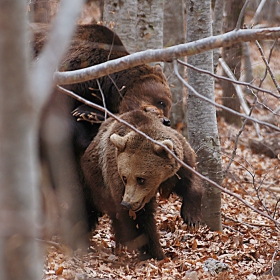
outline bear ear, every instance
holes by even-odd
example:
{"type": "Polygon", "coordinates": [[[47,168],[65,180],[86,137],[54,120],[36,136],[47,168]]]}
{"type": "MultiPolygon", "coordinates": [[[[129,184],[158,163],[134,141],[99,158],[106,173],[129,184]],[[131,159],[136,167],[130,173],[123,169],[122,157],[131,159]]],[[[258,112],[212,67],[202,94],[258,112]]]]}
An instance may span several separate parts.
{"type": "Polygon", "coordinates": [[[161,66],[162,65],[156,64],[154,67],[154,71],[159,74],[162,74],[163,76],[163,70],[161,66]]]}
{"type": "MultiPolygon", "coordinates": [[[[157,141],[164,145],[170,150],[173,151],[174,144],[173,143],[170,139],[167,139],[162,141],[157,141]]],[[[158,154],[159,154],[164,151],[165,151],[164,148],[156,144],[154,146],[154,151],[158,154]]],[[[168,152],[168,157],[172,157],[171,156],[168,152]]]]}
{"type": "Polygon", "coordinates": [[[115,133],[110,136],[110,141],[117,147],[120,152],[124,151],[129,135],[130,134],[124,135],[126,136],[121,136],[115,133]]]}

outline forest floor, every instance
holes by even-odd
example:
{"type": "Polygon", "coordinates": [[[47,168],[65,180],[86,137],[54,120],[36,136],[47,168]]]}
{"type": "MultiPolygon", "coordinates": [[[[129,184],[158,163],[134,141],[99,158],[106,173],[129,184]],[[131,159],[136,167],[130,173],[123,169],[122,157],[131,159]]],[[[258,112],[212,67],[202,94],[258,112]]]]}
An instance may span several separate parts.
{"type": "MultiPolygon", "coordinates": [[[[109,220],[105,215],[101,220],[97,230],[93,233],[91,246],[88,254],[81,256],[76,253],[69,257],[56,247],[49,246],[46,253],[43,279],[47,280],[56,279],[196,279],[280,279],[279,277],[263,274],[273,268],[273,274],[280,276],[278,268],[275,264],[280,257],[279,248],[280,237],[278,229],[273,222],[252,210],[236,198],[222,193],[222,217],[223,232],[214,232],[205,227],[193,230],[188,230],[180,217],[180,201],[175,195],[166,200],[159,200],[156,218],[159,231],[161,244],[167,258],[161,261],[154,260],[138,261],[136,255],[128,252],[124,249],[118,255],[114,254],[115,243],[109,220]],[[208,265],[210,258],[216,264],[220,265],[220,271],[213,269],[208,265]]],[[[257,139],[254,127],[250,124],[245,126],[238,142],[235,158],[224,177],[223,187],[244,199],[249,204],[277,220],[280,218],[278,203],[280,199],[280,163],[278,158],[271,158],[261,154],[253,153],[249,146],[250,139],[257,139]]],[[[236,138],[240,128],[225,123],[223,117],[218,117],[218,123],[224,171],[227,168],[233,151],[236,138]]],[[[261,77],[265,69],[261,61],[261,57],[253,44],[254,77],[261,77]]],[[[265,127],[261,127],[261,135],[266,139],[280,137],[277,133],[265,127]]],[[[277,107],[276,101],[263,94],[260,99],[273,109],[277,107]]],[[[280,51],[276,50],[272,62],[272,69],[275,75],[279,77],[279,69],[277,72],[277,57],[280,51]]],[[[253,116],[259,117],[269,113],[264,110],[264,106],[258,105],[253,116]]],[[[216,94],[218,101],[221,96],[221,89],[217,83],[216,88],[216,94]]],[[[268,89],[274,87],[269,79],[264,87],[268,89]]],[[[266,54],[270,51],[267,46],[266,54]]]]}

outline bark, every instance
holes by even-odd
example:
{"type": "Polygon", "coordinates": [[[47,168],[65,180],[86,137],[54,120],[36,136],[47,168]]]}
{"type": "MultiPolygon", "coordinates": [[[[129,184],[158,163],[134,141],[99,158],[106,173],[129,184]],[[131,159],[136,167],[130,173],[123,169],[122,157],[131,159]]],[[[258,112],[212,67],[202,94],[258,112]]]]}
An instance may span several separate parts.
{"type": "Polygon", "coordinates": [[[138,0],[129,0],[125,1],[117,0],[104,0],[104,4],[103,21],[109,26],[114,28],[112,29],[116,32],[123,42],[128,51],[128,52],[132,53],[136,51],[135,45],[136,43],[136,28],[137,10],[138,0]]]}
{"type": "MultiPolygon", "coordinates": [[[[192,92],[188,91],[187,111],[188,131],[188,139],[198,156],[198,171],[202,174],[221,185],[222,180],[222,171],[220,149],[216,118],[216,112],[215,107],[204,101],[194,96],[192,92]]],[[[197,1],[187,0],[187,41],[194,41],[212,35],[211,16],[211,1],[197,1]]],[[[205,192],[203,198],[202,205],[203,221],[213,230],[221,230],[221,214],[220,210],[221,204],[221,191],[210,185],[204,181],[205,192]]],[[[214,79],[208,75],[202,75],[192,70],[188,69],[188,82],[198,92],[209,99],[214,100],[214,79]]],[[[200,54],[188,57],[188,63],[200,68],[213,72],[213,52],[209,51],[200,54]]]]}
{"type": "MultiPolygon", "coordinates": [[[[164,47],[168,47],[180,44],[185,43],[184,12],[184,1],[180,0],[175,6],[173,1],[165,1],[164,8],[164,16],[163,43],[164,47]]],[[[172,63],[164,63],[164,71],[169,85],[172,93],[172,100],[173,102],[171,110],[171,126],[179,130],[183,128],[186,132],[184,121],[184,111],[185,105],[184,98],[185,100],[183,85],[174,74],[173,67],[172,63]]],[[[179,68],[179,72],[182,77],[184,76],[184,68],[182,65],[178,65],[179,68]]],[[[184,57],[180,58],[184,60],[184,57]]]]}
{"type": "Polygon", "coordinates": [[[103,20],[108,24],[114,27],[114,31],[118,34],[128,51],[132,53],[144,50],[150,48],[162,48],[163,44],[163,0],[152,0],[148,1],[144,0],[131,0],[127,1],[113,0],[104,0],[104,11],[103,20]]]}
{"type": "Polygon", "coordinates": [[[136,28],[136,38],[137,42],[135,50],[136,52],[148,49],[157,49],[163,47],[163,8],[164,0],[138,0],[138,6],[136,28]]]}
{"type": "MultiPolygon", "coordinates": [[[[231,46],[223,48],[222,56],[226,63],[234,74],[236,79],[239,80],[240,76],[241,68],[242,48],[242,44],[238,43],[231,46]]],[[[232,0],[226,2],[225,9],[226,16],[224,22],[224,33],[234,29],[236,25],[240,12],[246,0],[232,0]]],[[[221,84],[223,91],[223,105],[228,107],[240,113],[240,104],[234,88],[231,82],[223,81],[222,80],[221,84]]],[[[232,114],[228,112],[222,112],[226,122],[237,125],[241,125],[241,119],[232,114]]],[[[223,75],[226,76],[226,75],[223,71],[223,75]]]]}

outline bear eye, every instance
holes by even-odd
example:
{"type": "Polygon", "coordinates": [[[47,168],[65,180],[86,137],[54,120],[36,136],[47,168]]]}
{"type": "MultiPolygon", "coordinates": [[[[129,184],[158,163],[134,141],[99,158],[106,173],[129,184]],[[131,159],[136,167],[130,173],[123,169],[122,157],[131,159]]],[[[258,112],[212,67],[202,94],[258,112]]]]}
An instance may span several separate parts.
{"type": "Polygon", "coordinates": [[[145,181],[145,179],[143,178],[137,177],[137,183],[140,185],[144,185],[145,181]]]}
{"type": "Polygon", "coordinates": [[[164,108],[166,108],[166,103],[163,101],[159,101],[158,103],[159,107],[164,108]]]}
{"type": "Polygon", "coordinates": [[[126,184],[127,184],[127,178],[124,176],[122,176],[123,183],[126,184]]]}

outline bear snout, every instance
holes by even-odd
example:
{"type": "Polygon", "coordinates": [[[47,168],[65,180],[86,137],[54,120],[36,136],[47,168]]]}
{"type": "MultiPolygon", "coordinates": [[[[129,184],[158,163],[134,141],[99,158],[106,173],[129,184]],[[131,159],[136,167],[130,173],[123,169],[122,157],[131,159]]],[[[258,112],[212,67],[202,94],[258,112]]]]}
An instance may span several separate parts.
{"type": "Polygon", "coordinates": [[[140,210],[144,207],[145,203],[145,199],[144,199],[141,201],[134,202],[123,200],[120,204],[129,210],[133,210],[132,211],[136,212],[140,210]]]}
{"type": "Polygon", "coordinates": [[[163,124],[166,126],[170,126],[171,125],[171,121],[167,118],[163,118],[163,124]]]}
{"type": "Polygon", "coordinates": [[[122,201],[121,204],[122,205],[128,209],[130,210],[132,208],[131,204],[125,201],[122,201]]]}

